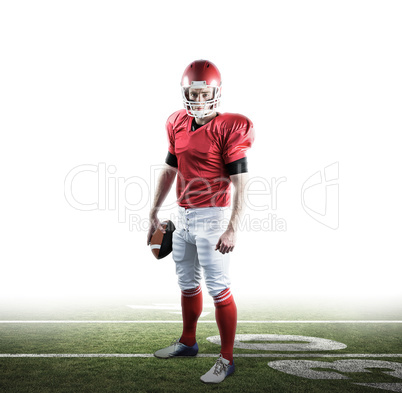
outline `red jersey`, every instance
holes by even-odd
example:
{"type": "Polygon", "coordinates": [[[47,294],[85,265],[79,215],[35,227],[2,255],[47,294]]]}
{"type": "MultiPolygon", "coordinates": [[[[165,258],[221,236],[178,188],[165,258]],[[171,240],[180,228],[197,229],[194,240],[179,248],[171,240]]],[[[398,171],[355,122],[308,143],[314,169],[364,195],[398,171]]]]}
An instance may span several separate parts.
{"type": "Polygon", "coordinates": [[[178,168],[176,189],[177,201],[179,205],[188,208],[194,207],[229,206],[231,202],[231,181],[225,165],[240,159],[246,157],[246,152],[251,146],[254,140],[254,131],[252,122],[247,118],[239,114],[221,113],[209,122],[192,132],[192,117],[188,116],[184,108],[172,114],[168,119],[166,125],[169,144],[169,152],[177,157],[178,168]]]}

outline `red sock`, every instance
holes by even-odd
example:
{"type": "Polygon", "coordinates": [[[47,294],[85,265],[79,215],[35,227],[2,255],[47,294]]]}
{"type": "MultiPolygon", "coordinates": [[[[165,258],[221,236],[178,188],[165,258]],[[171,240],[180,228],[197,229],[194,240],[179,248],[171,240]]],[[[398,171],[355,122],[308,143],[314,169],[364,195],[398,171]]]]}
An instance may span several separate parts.
{"type": "Polygon", "coordinates": [[[237,322],[237,308],[229,287],[214,297],[216,321],[219,329],[221,340],[221,353],[222,357],[230,361],[231,365],[233,362],[233,349],[236,330],[237,322]]]}
{"type": "Polygon", "coordinates": [[[182,291],[181,302],[182,310],[183,326],[183,330],[180,342],[188,346],[193,346],[196,342],[196,328],[198,319],[201,314],[203,305],[203,300],[201,286],[196,287],[198,288],[182,291]]]}

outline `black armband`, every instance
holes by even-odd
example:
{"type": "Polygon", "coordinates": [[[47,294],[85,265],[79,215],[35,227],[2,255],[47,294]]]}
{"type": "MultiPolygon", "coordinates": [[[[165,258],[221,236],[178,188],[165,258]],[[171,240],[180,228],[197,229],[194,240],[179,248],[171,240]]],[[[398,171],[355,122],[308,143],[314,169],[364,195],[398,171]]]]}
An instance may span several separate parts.
{"type": "Polygon", "coordinates": [[[230,176],[231,175],[238,174],[248,172],[247,157],[245,157],[238,160],[225,164],[225,166],[230,176]]]}
{"type": "Polygon", "coordinates": [[[171,153],[169,151],[165,160],[165,164],[166,163],[171,166],[176,168],[178,167],[177,156],[171,153]]]}

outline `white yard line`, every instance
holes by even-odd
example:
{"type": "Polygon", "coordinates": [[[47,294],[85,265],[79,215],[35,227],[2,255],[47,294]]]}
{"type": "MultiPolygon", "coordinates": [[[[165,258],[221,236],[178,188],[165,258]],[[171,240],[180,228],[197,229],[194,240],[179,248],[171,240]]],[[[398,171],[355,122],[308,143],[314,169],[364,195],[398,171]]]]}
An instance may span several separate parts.
{"type": "MultiPolygon", "coordinates": [[[[402,358],[402,354],[321,354],[317,353],[291,354],[278,353],[276,354],[234,354],[234,357],[241,358],[402,358]]],[[[152,354],[0,354],[0,358],[151,358],[155,356],[152,354]]],[[[207,358],[211,357],[214,358],[219,357],[217,353],[213,354],[199,354],[194,358],[207,358]]]]}
{"type": "MultiPolygon", "coordinates": [[[[182,320],[103,320],[0,320],[0,324],[109,324],[170,324],[182,323],[182,320]]],[[[272,320],[256,321],[240,320],[236,323],[254,324],[401,324],[402,320],[272,320]]],[[[216,324],[215,320],[209,320],[207,321],[199,320],[198,323],[211,323],[216,324]]]]}

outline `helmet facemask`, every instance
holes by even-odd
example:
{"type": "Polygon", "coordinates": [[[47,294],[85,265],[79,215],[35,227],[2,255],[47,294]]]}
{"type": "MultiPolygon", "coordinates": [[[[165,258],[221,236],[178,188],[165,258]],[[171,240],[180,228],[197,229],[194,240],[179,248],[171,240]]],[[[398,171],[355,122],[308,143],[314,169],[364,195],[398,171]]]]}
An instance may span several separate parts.
{"type": "Polygon", "coordinates": [[[184,106],[189,116],[202,119],[212,114],[220,104],[220,86],[207,85],[205,81],[193,81],[190,86],[182,86],[182,93],[184,106]],[[190,88],[200,89],[211,88],[213,89],[212,99],[204,101],[198,101],[190,100],[189,94],[190,88]]]}

